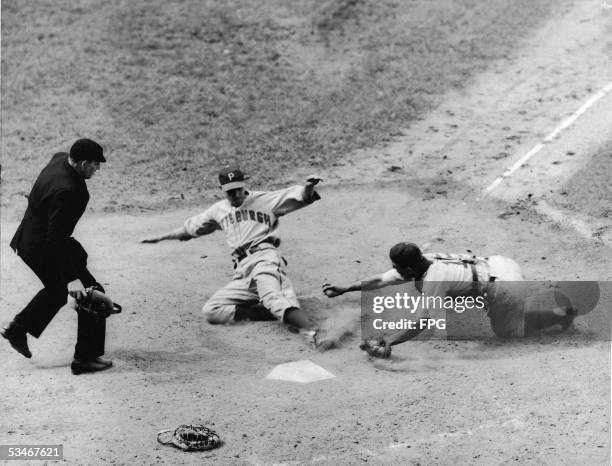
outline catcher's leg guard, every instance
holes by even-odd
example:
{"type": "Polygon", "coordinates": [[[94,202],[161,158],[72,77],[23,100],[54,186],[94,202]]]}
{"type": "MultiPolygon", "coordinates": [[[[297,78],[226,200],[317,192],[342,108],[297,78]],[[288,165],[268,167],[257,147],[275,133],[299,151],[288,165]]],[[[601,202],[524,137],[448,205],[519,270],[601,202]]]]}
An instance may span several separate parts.
{"type": "Polygon", "coordinates": [[[540,331],[553,328],[558,326],[560,331],[565,331],[569,328],[577,314],[577,309],[573,306],[568,306],[562,309],[537,311],[528,311],[525,315],[525,335],[531,335],[540,331]],[[560,314],[556,312],[562,312],[560,314]]]}

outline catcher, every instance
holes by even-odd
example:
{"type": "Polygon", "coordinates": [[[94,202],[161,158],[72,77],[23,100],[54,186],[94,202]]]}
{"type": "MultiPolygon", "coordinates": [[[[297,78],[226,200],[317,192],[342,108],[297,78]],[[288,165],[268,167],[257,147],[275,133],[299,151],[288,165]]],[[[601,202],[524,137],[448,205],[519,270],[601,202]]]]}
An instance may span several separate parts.
{"type": "Polygon", "coordinates": [[[165,240],[177,240],[184,241],[220,230],[225,232],[227,242],[231,249],[235,272],[232,281],[215,293],[203,307],[203,313],[210,324],[222,324],[245,320],[267,320],[276,319],[299,331],[312,346],[317,347],[318,329],[300,308],[293,286],[286,273],[286,263],[280,252],[279,221],[280,217],[309,205],[320,198],[314,187],[321,179],[310,177],[305,185],[298,185],[276,191],[251,191],[246,189],[244,173],[238,168],[227,167],[219,173],[220,187],[226,198],[217,202],[203,212],[186,220],[183,225],[165,234],[144,239],[141,243],[155,243],[165,240]]]}
{"type": "MultiPolygon", "coordinates": [[[[574,306],[559,307],[551,310],[526,311],[524,289],[520,284],[524,279],[517,262],[503,256],[479,257],[463,254],[423,254],[416,244],[402,242],[395,245],[390,250],[389,255],[393,268],[386,272],[343,286],[328,284],[323,284],[323,291],[329,297],[335,297],[350,291],[371,290],[413,281],[418,290],[426,296],[455,296],[481,294],[486,294],[488,305],[488,314],[493,332],[500,338],[514,338],[528,335],[559,324],[562,331],[568,329],[578,312],[574,306]]],[[[410,340],[422,332],[425,328],[417,325],[414,329],[400,330],[390,335],[363,342],[360,348],[377,357],[388,357],[391,353],[391,346],[410,340]]],[[[426,308],[421,307],[417,312],[417,317],[424,318],[428,317],[426,308]]]]}

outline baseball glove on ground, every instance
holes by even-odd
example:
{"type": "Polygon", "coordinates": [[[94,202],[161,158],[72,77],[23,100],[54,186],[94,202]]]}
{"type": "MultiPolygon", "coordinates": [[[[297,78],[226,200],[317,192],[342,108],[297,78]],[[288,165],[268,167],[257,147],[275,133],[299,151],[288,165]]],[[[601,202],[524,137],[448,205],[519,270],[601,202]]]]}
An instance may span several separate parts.
{"type": "Polygon", "coordinates": [[[359,348],[367,352],[370,356],[378,358],[388,358],[391,354],[391,346],[382,338],[375,338],[368,340],[364,340],[359,348]]]}
{"type": "Polygon", "coordinates": [[[122,307],[118,304],[113,302],[107,295],[102,292],[97,290],[93,287],[89,287],[84,292],[80,290],[70,291],[69,293],[75,300],[74,307],[77,312],[84,312],[98,318],[107,318],[112,314],[121,313],[122,307]]]}
{"type": "Polygon", "coordinates": [[[198,451],[209,450],[219,446],[221,442],[217,433],[205,426],[200,424],[182,425],[174,430],[170,429],[159,432],[157,436],[158,442],[164,445],[172,445],[185,451],[198,451]],[[168,434],[172,431],[172,437],[168,440],[164,441],[161,437],[168,434]]]}

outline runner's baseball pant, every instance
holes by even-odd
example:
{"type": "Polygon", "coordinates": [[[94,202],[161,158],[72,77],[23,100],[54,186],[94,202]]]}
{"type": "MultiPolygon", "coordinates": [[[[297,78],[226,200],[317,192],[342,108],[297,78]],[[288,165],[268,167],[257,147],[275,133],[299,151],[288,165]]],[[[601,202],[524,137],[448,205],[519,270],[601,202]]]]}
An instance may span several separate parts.
{"type": "Polygon", "coordinates": [[[204,306],[202,311],[209,323],[218,324],[233,322],[237,305],[245,306],[254,305],[260,303],[275,317],[282,322],[286,310],[290,308],[299,308],[298,301],[291,282],[286,274],[284,261],[278,249],[271,245],[262,247],[256,251],[248,255],[238,263],[233,279],[226,285],[215,293],[204,306]]]}

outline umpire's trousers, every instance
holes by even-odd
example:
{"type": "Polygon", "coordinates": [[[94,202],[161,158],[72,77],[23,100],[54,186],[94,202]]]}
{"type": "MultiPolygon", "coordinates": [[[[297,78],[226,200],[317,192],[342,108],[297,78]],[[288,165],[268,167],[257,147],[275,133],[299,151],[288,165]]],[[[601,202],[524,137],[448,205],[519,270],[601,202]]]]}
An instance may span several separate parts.
{"type": "MultiPolygon", "coordinates": [[[[22,328],[33,336],[39,338],[42,333],[60,309],[67,303],[68,283],[76,279],[80,280],[85,287],[91,286],[97,282],[86,267],[86,253],[84,259],[79,253],[73,262],[76,267],[63,267],[62,265],[44,258],[45,254],[30,254],[19,251],[19,256],[32,270],[42,282],[44,286],[21,312],[14,317],[13,324],[22,328]],[[65,272],[72,269],[72,273],[65,272]]],[[[78,327],[74,358],[81,360],[90,360],[103,355],[104,351],[106,327],[106,318],[95,318],[84,312],[78,312],[78,327]]]]}

